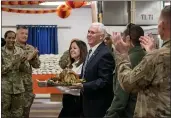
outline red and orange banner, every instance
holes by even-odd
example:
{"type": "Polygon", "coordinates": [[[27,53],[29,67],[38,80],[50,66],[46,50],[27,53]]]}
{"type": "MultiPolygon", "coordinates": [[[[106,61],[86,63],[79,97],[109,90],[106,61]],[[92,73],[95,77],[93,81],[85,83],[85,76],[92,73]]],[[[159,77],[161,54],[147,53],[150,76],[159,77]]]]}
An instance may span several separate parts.
{"type": "Polygon", "coordinates": [[[41,0],[39,1],[1,1],[1,5],[34,5],[39,4],[45,2],[45,0],[41,0]]]}
{"type": "Polygon", "coordinates": [[[6,8],[2,7],[1,10],[3,11],[15,13],[19,13],[30,14],[39,14],[50,13],[54,13],[58,10],[55,9],[45,10],[26,10],[16,9],[6,8]]]}
{"type": "MultiPolygon", "coordinates": [[[[72,1],[68,0],[64,3],[66,4],[60,5],[56,8],[58,9],[40,10],[30,10],[20,9],[12,8],[4,7],[2,6],[1,9],[2,11],[14,13],[32,14],[41,14],[50,13],[54,13],[56,12],[59,17],[63,18],[67,18],[71,13],[72,8],[79,8],[83,6],[87,5],[88,2],[82,1],[74,1],[74,0],[72,1]],[[65,7],[60,7],[63,6],[65,7]]],[[[40,0],[38,1],[1,1],[1,5],[38,5],[39,4],[45,2],[45,0],[40,0]]]]}

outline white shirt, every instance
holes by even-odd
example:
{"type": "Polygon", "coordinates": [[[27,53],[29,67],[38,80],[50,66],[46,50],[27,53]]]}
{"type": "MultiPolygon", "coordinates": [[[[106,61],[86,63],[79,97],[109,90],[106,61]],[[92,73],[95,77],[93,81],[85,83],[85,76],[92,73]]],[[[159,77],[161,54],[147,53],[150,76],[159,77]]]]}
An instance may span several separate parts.
{"type": "Polygon", "coordinates": [[[90,58],[98,47],[102,42],[99,43],[95,45],[95,46],[91,48],[92,52],[90,53],[89,58],[90,58]]]}
{"type": "Polygon", "coordinates": [[[72,64],[73,68],[71,70],[78,74],[81,74],[81,72],[83,64],[80,64],[77,68],[76,65],[79,61],[78,61],[76,62],[75,62],[72,64]]]}

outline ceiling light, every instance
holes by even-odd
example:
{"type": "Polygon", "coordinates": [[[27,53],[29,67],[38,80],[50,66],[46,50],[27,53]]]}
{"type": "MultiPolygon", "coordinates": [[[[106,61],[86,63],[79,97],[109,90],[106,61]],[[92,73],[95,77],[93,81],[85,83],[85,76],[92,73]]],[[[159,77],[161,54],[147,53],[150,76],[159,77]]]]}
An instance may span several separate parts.
{"type": "MultiPolygon", "coordinates": [[[[39,5],[52,6],[58,6],[66,3],[64,2],[42,2],[44,3],[40,3],[39,5]]],[[[85,5],[90,5],[91,3],[92,2],[87,2],[88,3],[85,5]]]]}
{"type": "Polygon", "coordinates": [[[171,5],[170,4],[170,2],[165,2],[165,6],[171,5]]]}
{"type": "Polygon", "coordinates": [[[39,4],[40,5],[48,5],[46,6],[51,5],[61,5],[66,3],[64,2],[44,2],[39,4]]]}

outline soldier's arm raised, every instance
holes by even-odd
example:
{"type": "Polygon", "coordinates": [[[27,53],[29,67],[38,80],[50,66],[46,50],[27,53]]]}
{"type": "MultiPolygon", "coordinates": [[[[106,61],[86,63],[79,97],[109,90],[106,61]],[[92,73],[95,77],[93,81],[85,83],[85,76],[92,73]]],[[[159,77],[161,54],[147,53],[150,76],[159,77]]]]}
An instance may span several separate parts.
{"type": "Polygon", "coordinates": [[[41,63],[39,59],[39,57],[40,56],[36,55],[37,56],[29,61],[30,65],[34,68],[39,68],[41,63]]]}
{"type": "Polygon", "coordinates": [[[125,91],[135,93],[139,92],[139,91],[144,89],[149,85],[152,80],[151,80],[153,75],[150,71],[155,68],[152,65],[152,59],[150,54],[146,55],[140,63],[133,69],[131,69],[131,63],[130,63],[128,55],[126,55],[116,54],[116,59],[118,71],[117,72],[118,76],[118,80],[119,80],[121,86],[125,91]]]}
{"type": "Polygon", "coordinates": [[[39,68],[41,63],[39,59],[39,57],[38,52],[39,52],[37,48],[34,48],[34,47],[30,45],[29,48],[28,53],[29,51],[29,55],[27,59],[32,67],[35,68],[39,68]]]}
{"type": "Polygon", "coordinates": [[[30,66],[29,62],[28,62],[26,57],[27,57],[25,52],[22,50],[20,50],[20,56],[22,61],[21,62],[20,67],[19,65],[19,70],[22,72],[29,72],[30,70],[30,68],[27,68],[30,66]]]}

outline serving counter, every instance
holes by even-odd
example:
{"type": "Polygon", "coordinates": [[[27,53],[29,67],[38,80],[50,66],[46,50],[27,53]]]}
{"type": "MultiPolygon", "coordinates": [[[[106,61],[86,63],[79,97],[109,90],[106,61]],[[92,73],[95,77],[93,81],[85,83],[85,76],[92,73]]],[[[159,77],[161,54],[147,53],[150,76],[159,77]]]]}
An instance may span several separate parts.
{"type": "Polygon", "coordinates": [[[35,74],[37,75],[33,74],[32,76],[33,84],[33,92],[36,94],[50,94],[51,95],[50,99],[52,100],[50,101],[61,101],[62,99],[62,94],[57,88],[53,87],[39,87],[37,81],[37,79],[41,81],[43,81],[55,76],[54,74],[35,74]]]}

